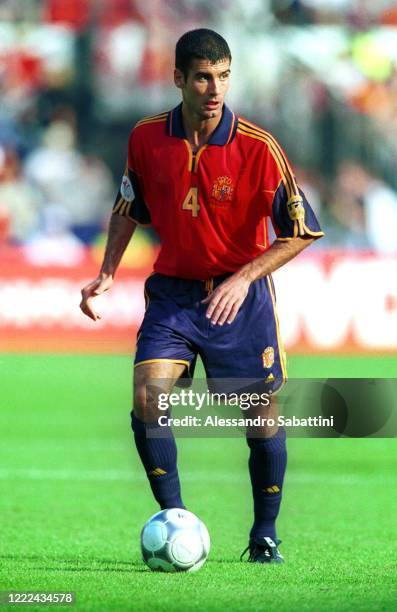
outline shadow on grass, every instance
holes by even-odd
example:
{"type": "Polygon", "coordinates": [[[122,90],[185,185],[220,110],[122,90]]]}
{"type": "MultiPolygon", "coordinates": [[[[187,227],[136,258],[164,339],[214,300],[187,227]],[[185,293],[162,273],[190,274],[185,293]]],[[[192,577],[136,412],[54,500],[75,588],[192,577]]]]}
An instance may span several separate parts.
{"type": "Polygon", "coordinates": [[[43,555],[0,555],[0,561],[9,561],[21,563],[28,563],[33,565],[34,569],[52,571],[77,572],[118,572],[122,573],[139,572],[143,572],[147,571],[142,562],[92,558],[87,557],[77,558],[67,558],[43,555]]]}
{"type": "Polygon", "coordinates": [[[89,572],[120,573],[125,573],[125,574],[146,572],[150,571],[149,569],[137,564],[130,564],[130,568],[120,568],[104,567],[92,566],[76,565],[75,567],[69,566],[61,565],[57,567],[43,566],[35,565],[35,569],[48,571],[49,572],[53,571],[56,572],[89,572]]]}
{"type": "MultiPolygon", "coordinates": [[[[7,555],[0,555],[0,561],[8,561],[29,564],[30,568],[42,571],[55,572],[95,572],[127,574],[135,573],[150,573],[150,569],[146,567],[142,561],[133,561],[85,557],[78,558],[74,557],[67,558],[55,556],[41,555],[21,555],[9,554],[7,555]]],[[[241,562],[237,559],[214,559],[210,558],[207,562],[213,570],[220,569],[224,566],[240,565],[241,562]]],[[[177,572],[172,575],[178,575],[185,572],[177,572]]]]}

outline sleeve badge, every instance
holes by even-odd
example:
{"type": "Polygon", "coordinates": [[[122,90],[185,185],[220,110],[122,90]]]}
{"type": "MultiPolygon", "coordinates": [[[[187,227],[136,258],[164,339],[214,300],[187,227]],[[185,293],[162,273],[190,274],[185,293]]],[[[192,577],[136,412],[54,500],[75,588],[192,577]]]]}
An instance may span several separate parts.
{"type": "Polygon", "coordinates": [[[303,198],[299,195],[294,195],[289,199],[287,203],[288,215],[292,221],[298,221],[304,219],[305,215],[305,212],[303,204],[303,198]]]}
{"type": "Polygon", "coordinates": [[[135,194],[130,180],[128,176],[124,175],[122,179],[122,181],[120,189],[120,193],[123,199],[128,202],[132,202],[135,198],[135,194]]]}

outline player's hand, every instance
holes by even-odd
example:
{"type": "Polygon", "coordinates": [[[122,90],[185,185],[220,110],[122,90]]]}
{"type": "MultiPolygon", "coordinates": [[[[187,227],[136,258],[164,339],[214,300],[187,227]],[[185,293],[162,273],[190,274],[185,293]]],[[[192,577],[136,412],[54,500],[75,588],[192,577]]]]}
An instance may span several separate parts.
{"type": "Polygon", "coordinates": [[[94,321],[102,318],[93,308],[92,303],[93,298],[109,290],[113,283],[113,276],[107,274],[101,273],[96,279],[84,287],[81,292],[82,298],[80,305],[80,308],[84,314],[94,321]]]}
{"type": "Polygon", "coordinates": [[[247,295],[251,281],[240,275],[235,274],[231,276],[223,282],[206,298],[201,302],[208,305],[206,313],[206,317],[211,319],[212,324],[222,325],[226,322],[230,325],[235,318],[243,302],[247,295]]]}

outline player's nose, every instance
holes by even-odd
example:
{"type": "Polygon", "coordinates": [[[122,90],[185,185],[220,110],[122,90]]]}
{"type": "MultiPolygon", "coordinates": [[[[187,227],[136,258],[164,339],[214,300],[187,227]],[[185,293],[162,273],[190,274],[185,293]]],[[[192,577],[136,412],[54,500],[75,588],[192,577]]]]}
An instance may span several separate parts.
{"type": "Polygon", "coordinates": [[[219,94],[220,92],[220,83],[219,79],[211,79],[209,83],[209,90],[211,94],[211,95],[215,96],[219,94]]]}

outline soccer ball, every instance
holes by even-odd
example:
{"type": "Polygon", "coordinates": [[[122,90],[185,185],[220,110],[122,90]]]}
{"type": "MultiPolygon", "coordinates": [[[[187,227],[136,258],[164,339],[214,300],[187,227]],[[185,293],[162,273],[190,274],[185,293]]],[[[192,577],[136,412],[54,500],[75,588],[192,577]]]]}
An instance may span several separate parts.
{"type": "Polygon", "coordinates": [[[185,571],[195,572],[202,567],[208,556],[210,548],[210,539],[208,531],[203,522],[193,513],[184,509],[173,508],[160,511],[151,517],[144,526],[141,533],[141,547],[143,559],[146,564],[151,570],[168,572],[185,571]]]}

